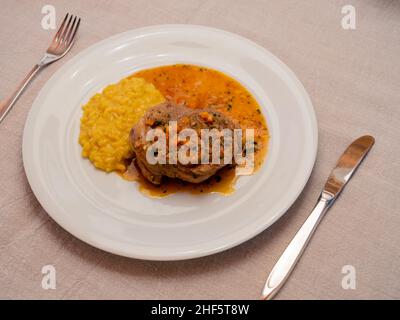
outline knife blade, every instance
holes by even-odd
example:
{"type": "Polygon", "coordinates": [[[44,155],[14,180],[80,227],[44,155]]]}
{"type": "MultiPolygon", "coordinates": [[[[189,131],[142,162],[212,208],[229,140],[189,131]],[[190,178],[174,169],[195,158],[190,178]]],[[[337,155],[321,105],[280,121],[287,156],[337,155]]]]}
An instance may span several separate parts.
{"type": "Polygon", "coordinates": [[[372,136],[366,135],[357,139],[347,148],[339,159],[335,167],[330,174],[326,183],[324,187],[324,191],[332,195],[332,196],[336,196],[340,193],[355,171],[370,149],[374,145],[375,140],[372,136]]]}
{"type": "Polygon", "coordinates": [[[264,286],[261,296],[261,300],[270,300],[281,288],[295,266],[297,262],[308,243],[319,223],[327,211],[332,205],[352,176],[373,145],[375,140],[372,136],[366,135],[355,140],[344,152],[339,159],[335,167],[330,174],[321,193],[317,203],[313,210],[289,244],[273,268],[264,286]]]}

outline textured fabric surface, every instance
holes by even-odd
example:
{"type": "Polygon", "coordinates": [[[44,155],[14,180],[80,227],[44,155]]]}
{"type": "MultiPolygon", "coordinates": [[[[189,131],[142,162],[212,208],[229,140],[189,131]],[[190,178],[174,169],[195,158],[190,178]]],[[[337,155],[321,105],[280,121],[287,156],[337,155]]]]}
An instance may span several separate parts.
{"type": "MultiPolygon", "coordinates": [[[[59,22],[66,12],[72,12],[84,18],[77,42],[68,55],[39,74],[0,127],[0,298],[53,298],[170,299],[174,298],[257,299],[267,276],[273,265],[311,210],[327,176],[342,151],[354,138],[367,133],[376,136],[376,144],[346,190],[324,219],[292,275],[278,295],[277,299],[361,299],[374,298],[383,299],[400,298],[400,163],[400,63],[400,1],[352,0],[357,13],[356,30],[344,30],[341,26],[341,8],[347,1],[318,0],[300,1],[201,0],[69,1],[53,0],[59,22]],[[255,238],[231,250],[205,258],[176,262],[148,262],[119,257],[96,249],[71,236],[55,223],[39,205],[27,182],[21,156],[21,143],[24,123],[33,100],[50,76],[70,58],[97,41],[133,28],[163,23],[185,23],[205,25],[220,28],[243,35],[265,47],[281,59],[296,73],[311,97],[318,117],[319,133],[319,148],[316,164],[308,184],[297,201],[277,223],[255,238]],[[57,278],[56,290],[43,290],[41,286],[43,265],[55,265],[57,278]],[[356,290],[342,289],[342,268],[347,264],[356,268],[356,290]]],[[[0,98],[10,93],[47,47],[53,32],[41,29],[41,9],[48,1],[0,0],[0,98]]]]}

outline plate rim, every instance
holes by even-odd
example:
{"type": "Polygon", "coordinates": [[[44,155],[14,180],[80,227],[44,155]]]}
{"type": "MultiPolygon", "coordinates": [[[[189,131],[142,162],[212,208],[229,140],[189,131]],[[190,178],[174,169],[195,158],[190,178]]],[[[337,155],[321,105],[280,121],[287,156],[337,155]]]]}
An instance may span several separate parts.
{"type": "Polygon", "coordinates": [[[315,110],[310,97],[307,92],[304,86],[293,71],[281,60],[268,50],[255,42],[241,35],[221,29],[201,25],[191,24],[160,24],[131,29],[111,36],[96,42],[84,49],[68,60],[55,71],[40,90],[33,102],[25,122],[23,134],[22,147],[22,152],[23,164],[26,176],[30,186],[37,200],[49,216],[61,227],[73,236],[94,247],[111,253],[131,258],[156,261],[185,260],[211,255],[234,247],[245,242],[261,233],[272,225],[288,211],[298,198],[309,180],[313,170],[316,160],[318,148],[318,124],[315,110]],[[165,28],[189,28],[200,29],[227,35],[237,39],[257,48],[273,59],[292,81],[300,92],[303,99],[308,110],[307,114],[311,123],[311,130],[314,142],[313,152],[309,166],[305,171],[304,178],[296,193],[288,200],[286,205],[269,220],[268,223],[262,224],[244,237],[215,248],[182,253],[178,256],[168,255],[161,256],[126,253],[127,252],[97,241],[79,230],[72,228],[61,219],[59,215],[51,213],[53,209],[56,210],[50,202],[45,200],[40,189],[39,183],[34,179],[34,166],[29,164],[27,153],[27,145],[29,125],[31,124],[35,114],[35,108],[41,96],[45,94],[52,82],[67,68],[78,60],[82,56],[92,51],[103,44],[133,32],[138,33],[145,33],[157,29],[159,30],[165,28]]]}

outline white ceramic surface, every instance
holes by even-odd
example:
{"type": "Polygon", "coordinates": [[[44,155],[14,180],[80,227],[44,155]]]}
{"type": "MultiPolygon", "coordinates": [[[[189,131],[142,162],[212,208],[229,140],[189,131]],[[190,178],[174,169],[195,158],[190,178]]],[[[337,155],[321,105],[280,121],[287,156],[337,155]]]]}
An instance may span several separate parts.
{"type": "Polygon", "coordinates": [[[162,25],[133,30],[106,39],[81,52],[59,69],[43,88],[34,102],[26,123],[23,141],[23,159],[27,176],[33,191],[41,204],[54,220],[73,235],[94,246],[113,253],[134,258],[157,260],[175,260],[193,258],[218,252],[234,246],[254,236],[268,227],[286,211],[299,195],[311,173],[317,150],[317,122],[311,102],[301,83],[283,63],[265,49],[240,36],[220,30],[192,25],[162,25]],[[86,160],[81,158],[78,141],[81,106],[94,94],[107,85],[141,69],[174,63],[188,63],[206,66],[225,72],[238,80],[249,89],[258,101],[267,120],[271,136],[269,152],[261,170],[251,177],[241,177],[236,185],[236,193],[227,197],[216,194],[201,195],[177,194],[161,199],[151,199],[139,192],[136,183],[125,181],[115,174],[107,174],[97,170],[86,160]]]}

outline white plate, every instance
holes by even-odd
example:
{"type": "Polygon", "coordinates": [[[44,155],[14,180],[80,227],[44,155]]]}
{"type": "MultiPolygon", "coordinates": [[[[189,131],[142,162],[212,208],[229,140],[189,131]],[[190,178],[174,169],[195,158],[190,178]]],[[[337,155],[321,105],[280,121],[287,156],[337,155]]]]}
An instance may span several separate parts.
{"type": "Polygon", "coordinates": [[[247,240],[267,228],[287,210],[299,195],[310,175],[315,159],[317,147],[317,122],[311,102],[301,83],[283,63],[265,49],[240,36],[220,30],[200,26],[186,25],[162,25],[133,30],[109,38],[94,45],[77,55],[57,71],[40,92],[33,105],[26,123],[23,140],[23,157],[26,173],[32,189],[42,206],[55,221],[76,237],[96,247],[120,255],[142,259],[161,260],[177,260],[204,256],[230,248],[247,240]],[[250,90],[260,104],[269,126],[271,137],[268,156],[261,170],[251,177],[241,177],[236,186],[236,192],[228,197],[215,194],[201,195],[177,194],[161,199],[150,199],[139,192],[136,183],[125,181],[115,174],[106,174],[96,169],[80,156],[81,149],[78,141],[81,106],[95,93],[106,86],[140,69],[175,63],[188,63],[206,66],[223,71],[237,79],[250,90]]]}

